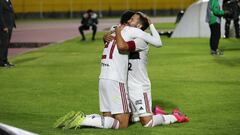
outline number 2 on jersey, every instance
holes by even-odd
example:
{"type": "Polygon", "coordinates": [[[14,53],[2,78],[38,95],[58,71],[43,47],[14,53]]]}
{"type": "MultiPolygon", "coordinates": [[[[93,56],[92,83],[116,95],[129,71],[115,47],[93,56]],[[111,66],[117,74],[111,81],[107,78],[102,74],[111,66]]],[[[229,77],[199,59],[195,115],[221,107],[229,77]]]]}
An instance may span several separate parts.
{"type": "Polygon", "coordinates": [[[113,56],[114,49],[116,45],[116,40],[112,41],[114,42],[109,42],[106,44],[105,45],[104,50],[107,49],[107,51],[105,52],[109,53],[109,56],[106,55],[108,54],[104,54],[102,55],[102,59],[106,59],[108,56],[110,60],[111,58],[112,60],[113,56]]]}

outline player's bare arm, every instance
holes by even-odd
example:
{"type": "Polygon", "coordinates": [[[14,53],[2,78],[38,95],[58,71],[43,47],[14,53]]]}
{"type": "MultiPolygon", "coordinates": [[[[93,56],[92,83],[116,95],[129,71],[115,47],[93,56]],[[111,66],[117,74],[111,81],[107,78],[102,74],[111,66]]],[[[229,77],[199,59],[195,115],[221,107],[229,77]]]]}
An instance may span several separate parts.
{"type": "Polygon", "coordinates": [[[103,36],[103,39],[104,43],[109,42],[115,38],[112,36],[113,31],[112,33],[112,31],[107,33],[103,36]]]}
{"type": "Polygon", "coordinates": [[[133,30],[129,31],[131,34],[129,35],[132,35],[132,38],[141,38],[145,41],[151,44],[156,47],[158,47],[162,46],[162,42],[161,41],[160,36],[156,29],[152,23],[149,17],[148,17],[144,14],[140,12],[137,12],[136,14],[132,16],[132,17],[128,22],[129,26],[136,27],[131,29],[133,30]],[[150,28],[151,34],[143,31],[149,26],[150,28]]]}

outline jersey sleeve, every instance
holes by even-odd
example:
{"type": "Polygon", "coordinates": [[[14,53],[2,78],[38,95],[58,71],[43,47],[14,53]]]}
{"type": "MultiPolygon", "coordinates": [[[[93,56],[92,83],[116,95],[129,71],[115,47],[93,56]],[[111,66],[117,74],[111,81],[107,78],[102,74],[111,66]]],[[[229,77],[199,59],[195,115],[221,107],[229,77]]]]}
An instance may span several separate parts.
{"type": "Polygon", "coordinates": [[[219,16],[224,15],[224,11],[220,9],[219,4],[217,0],[212,0],[211,3],[211,7],[212,11],[215,16],[219,16]]]}
{"type": "Polygon", "coordinates": [[[142,29],[134,28],[132,27],[130,31],[132,33],[129,35],[132,35],[134,39],[135,38],[140,38],[156,47],[158,47],[162,46],[162,42],[161,41],[160,36],[155,28],[153,24],[150,25],[150,30],[152,34],[152,35],[141,30],[142,29]]]}
{"type": "Polygon", "coordinates": [[[135,52],[136,46],[135,42],[132,40],[133,41],[129,41],[127,42],[128,46],[128,51],[131,52],[135,52]]]}
{"type": "Polygon", "coordinates": [[[135,40],[134,38],[135,47],[135,51],[139,51],[137,52],[144,50],[148,47],[147,43],[142,39],[140,38],[136,38],[135,40]]]}
{"type": "Polygon", "coordinates": [[[162,46],[162,42],[160,36],[158,32],[153,24],[152,24],[148,27],[150,27],[150,30],[153,36],[154,37],[158,40],[155,41],[158,43],[157,45],[153,44],[155,47],[159,47],[162,46]]]}
{"type": "Polygon", "coordinates": [[[128,44],[129,52],[138,52],[146,49],[148,45],[147,44],[145,41],[139,38],[137,38],[131,41],[128,41],[127,44],[128,44]]]}
{"type": "Polygon", "coordinates": [[[110,29],[111,32],[115,31],[115,29],[117,26],[118,25],[113,25],[110,29]]]}

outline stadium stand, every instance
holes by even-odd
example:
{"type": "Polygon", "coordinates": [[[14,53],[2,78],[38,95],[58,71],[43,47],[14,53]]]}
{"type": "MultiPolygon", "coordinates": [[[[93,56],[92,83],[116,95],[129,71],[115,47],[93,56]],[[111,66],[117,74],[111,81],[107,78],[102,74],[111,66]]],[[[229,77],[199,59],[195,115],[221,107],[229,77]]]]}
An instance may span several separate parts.
{"type": "Polygon", "coordinates": [[[119,15],[120,11],[126,10],[128,10],[126,9],[147,11],[153,15],[159,15],[164,14],[168,15],[172,13],[172,11],[178,11],[181,9],[185,9],[191,4],[197,0],[147,0],[149,1],[143,0],[89,0],[85,1],[81,0],[50,0],[52,1],[46,0],[14,0],[13,3],[15,10],[16,13],[21,16],[25,15],[40,16],[45,17],[49,15],[47,14],[64,14],[67,16],[72,15],[70,16],[74,17],[74,14],[81,12],[81,13],[87,10],[88,9],[92,9],[99,12],[100,14],[109,15],[119,15]],[[166,12],[169,11],[171,12],[166,12]]]}

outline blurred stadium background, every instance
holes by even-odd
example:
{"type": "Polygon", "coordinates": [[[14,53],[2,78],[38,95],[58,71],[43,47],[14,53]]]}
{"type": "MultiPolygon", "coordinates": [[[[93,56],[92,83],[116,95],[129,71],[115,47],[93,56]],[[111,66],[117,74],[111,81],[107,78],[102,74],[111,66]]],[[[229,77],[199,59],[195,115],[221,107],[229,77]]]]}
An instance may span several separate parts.
{"type": "Polygon", "coordinates": [[[149,15],[156,16],[164,16],[175,15],[180,10],[185,9],[191,4],[197,0],[86,0],[88,1],[82,0],[13,0],[12,2],[16,13],[18,18],[64,18],[68,17],[70,18],[79,17],[80,14],[88,9],[94,10],[98,13],[100,17],[109,16],[115,16],[119,15],[123,11],[128,9],[133,10],[139,10],[143,11],[149,15]]]}

